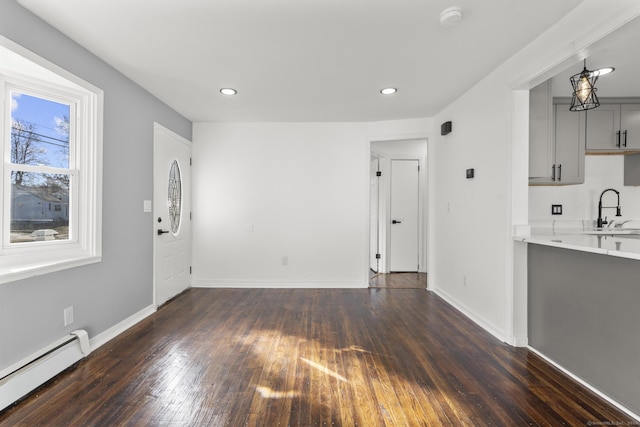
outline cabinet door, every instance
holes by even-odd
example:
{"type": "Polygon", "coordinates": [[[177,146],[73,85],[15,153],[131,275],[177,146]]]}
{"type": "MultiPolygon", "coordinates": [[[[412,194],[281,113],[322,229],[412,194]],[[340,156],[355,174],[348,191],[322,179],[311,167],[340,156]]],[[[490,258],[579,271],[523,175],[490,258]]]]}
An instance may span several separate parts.
{"type": "Polygon", "coordinates": [[[620,130],[620,104],[601,104],[598,108],[586,111],[586,120],[587,124],[586,137],[586,145],[588,151],[609,151],[621,149],[618,131],[620,130]]]}
{"type": "Polygon", "coordinates": [[[555,150],[556,184],[577,184],[584,183],[585,143],[585,129],[584,114],[579,112],[574,112],[569,110],[569,105],[556,105],[555,124],[555,150]]]}
{"type": "Polygon", "coordinates": [[[530,183],[547,183],[551,182],[554,158],[553,139],[553,108],[551,94],[551,88],[550,79],[530,90],[529,99],[529,173],[530,183]]]}
{"type": "Polygon", "coordinates": [[[640,104],[621,104],[621,125],[620,129],[622,133],[621,137],[622,143],[622,148],[633,149],[640,149],[640,104]]]}

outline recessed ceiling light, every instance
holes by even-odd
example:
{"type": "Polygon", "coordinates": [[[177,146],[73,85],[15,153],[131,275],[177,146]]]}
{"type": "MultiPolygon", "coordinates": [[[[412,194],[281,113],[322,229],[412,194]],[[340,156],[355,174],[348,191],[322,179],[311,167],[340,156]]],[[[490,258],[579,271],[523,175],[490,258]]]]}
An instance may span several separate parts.
{"type": "Polygon", "coordinates": [[[602,76],[610,73],[614,71],[616,69],[612,67],[606,67],[593,71],[592,73],[593,75],[602,76]]]}
{"type": "Polygon", "coordinates": [[[231,88],[222,88],[221,90],[220,88],[220,93],[227,96],[232,96],[237,94],[237,92],[235,89],[231,88]]]}
{"type": "Polygon", "coordinates": [[[450,7],[442,11],[440,15],[440,21],[441,25],[446,26],[453,26],[459,24],[462,20],[463,16],[463,12],[461,8],[454,6],[455,7],[450,7]]]}
{"type": "Polygon", "coordinates": [[[384,88],[379,92],[384,95],[389,95],[393,94],[397,92],[397,88],[389,87],[388,88],[384,88]]]}

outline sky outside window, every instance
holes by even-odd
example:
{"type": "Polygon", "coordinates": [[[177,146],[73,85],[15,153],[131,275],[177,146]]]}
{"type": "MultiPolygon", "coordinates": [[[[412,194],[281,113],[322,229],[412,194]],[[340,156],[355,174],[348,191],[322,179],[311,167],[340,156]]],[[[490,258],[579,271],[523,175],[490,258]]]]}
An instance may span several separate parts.
{"type": "Polygon", "coordinates": [[[12,140],[19,134],[21,135],[19,144],[25,145],[30,138],[28,152],[11,159],[13,163],[36,165],[43,165],[61,168],[69,168],[69,128],[70,106],[42,98],[29,95],[13,91],[11,100],[12,140]]]}

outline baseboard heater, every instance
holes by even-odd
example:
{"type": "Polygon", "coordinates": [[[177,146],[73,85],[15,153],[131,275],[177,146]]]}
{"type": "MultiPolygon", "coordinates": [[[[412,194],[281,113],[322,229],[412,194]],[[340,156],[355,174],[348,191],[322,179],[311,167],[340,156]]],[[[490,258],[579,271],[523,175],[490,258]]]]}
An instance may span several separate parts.
{"type": "Polygon", "coordinates": [[[77,330],[0,372],[0,412],[13,403],[49,380],[90,353],[90,346],[87,332],[83,330],[77,330]]]}

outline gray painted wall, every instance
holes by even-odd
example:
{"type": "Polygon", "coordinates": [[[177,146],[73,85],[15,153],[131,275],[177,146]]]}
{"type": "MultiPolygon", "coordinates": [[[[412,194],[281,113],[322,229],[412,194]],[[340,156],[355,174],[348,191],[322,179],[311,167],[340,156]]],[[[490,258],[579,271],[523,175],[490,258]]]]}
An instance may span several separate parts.
{"type": "Polygon", "coordinates": [[[584,252],[530,244],[528,250],[528,264],[529,342],[531,346],[636,413],[640,413],[640,332],[638,314],[640,303],[640,261],[584,252]]]}
{"type": "Polygon", "coordinates": [[[0,5],[0,34],[104,90],[103,262],[25,280],[0,285],[0,370],[58,339],[72,330],[83,328],[93,337],[153,303],[153,288],[152,277],[153,227],[151,213],[143,213],[143,199],[153,199],[152,168],[153,138],[153,121],[157,122],[190,140],[192,123],[174,111],[111,67],[24,9],[12,0],[1,0],[0,5]],[[63,308],[74,305],[75,322],[67,328],[63,327],[63,308]]]}

